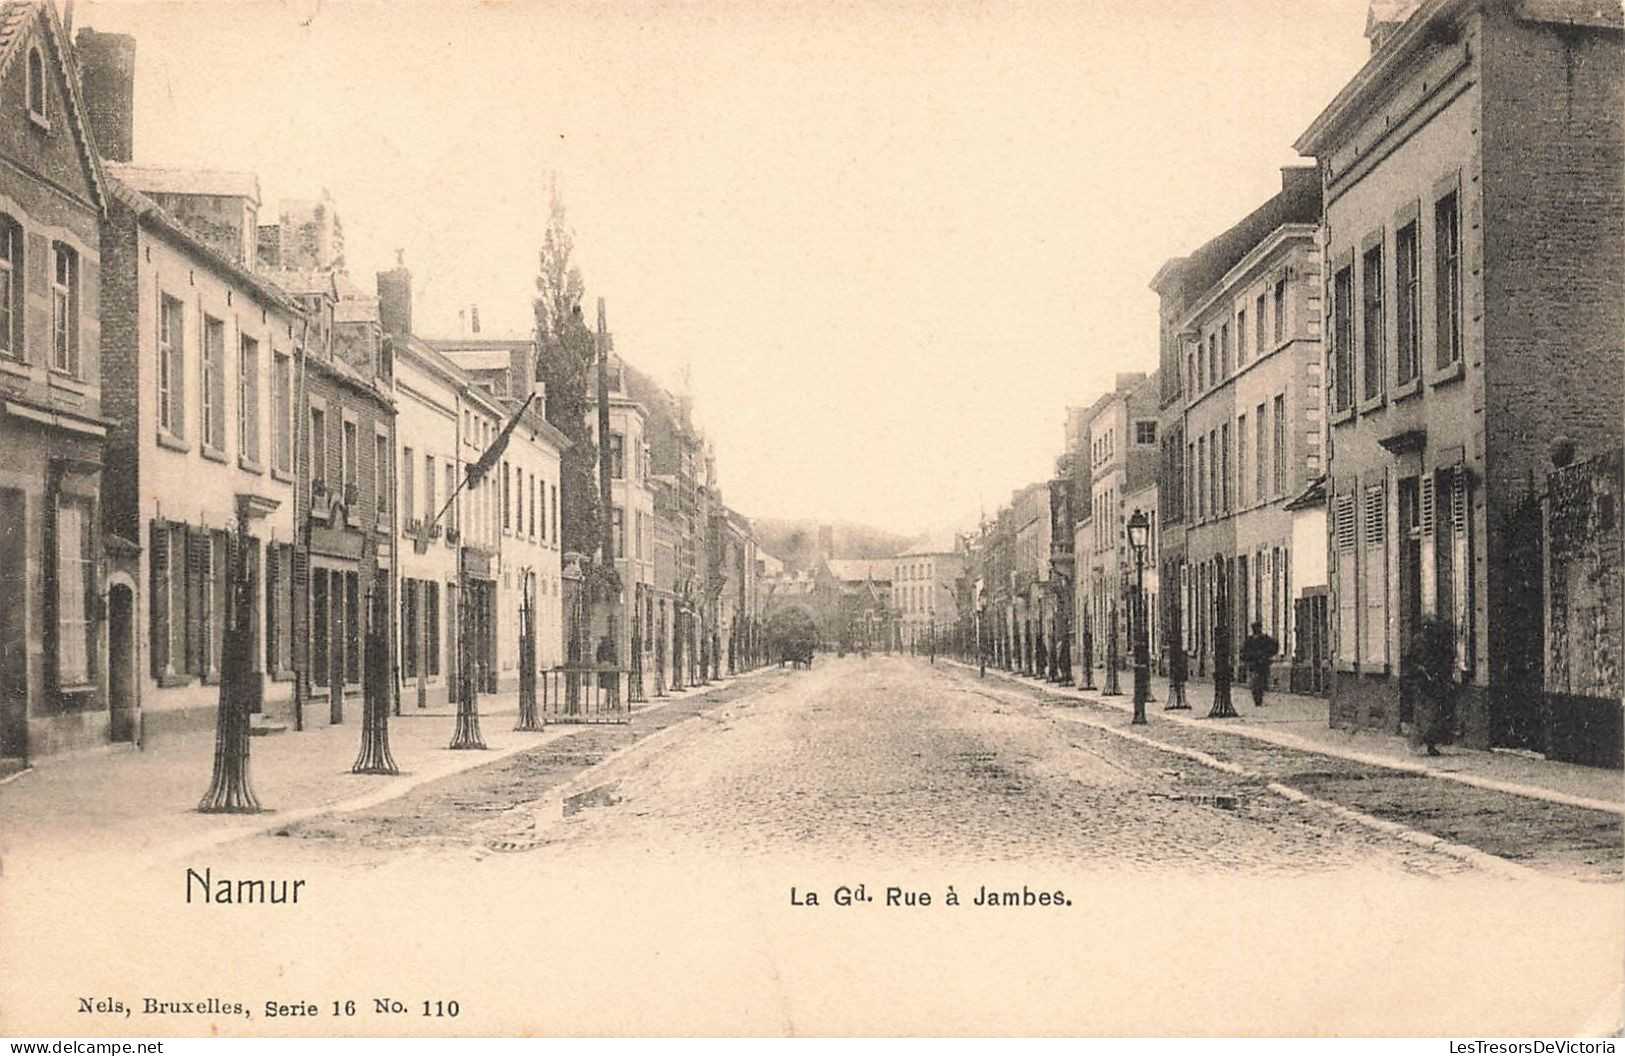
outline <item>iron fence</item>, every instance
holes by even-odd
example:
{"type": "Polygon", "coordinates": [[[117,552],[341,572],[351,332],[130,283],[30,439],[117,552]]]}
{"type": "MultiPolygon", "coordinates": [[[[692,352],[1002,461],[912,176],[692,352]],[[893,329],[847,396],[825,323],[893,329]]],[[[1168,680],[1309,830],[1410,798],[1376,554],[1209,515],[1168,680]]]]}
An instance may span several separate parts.
{"type": "Polygon", "coordinates": [[[599,724],[628,723],[632,714],[626,690],[628,672],[624,667],[596,665],[563,665],[538,672],[544,724],[599,724]]]}

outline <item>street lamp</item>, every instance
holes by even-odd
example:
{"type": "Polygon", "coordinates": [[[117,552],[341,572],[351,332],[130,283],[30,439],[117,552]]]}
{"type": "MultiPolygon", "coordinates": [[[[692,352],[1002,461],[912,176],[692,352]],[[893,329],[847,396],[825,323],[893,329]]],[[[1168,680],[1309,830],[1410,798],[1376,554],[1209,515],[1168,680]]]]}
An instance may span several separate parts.
{"type": "Polygon", "coordinates": [[[1149,697],[1149,648],[1146,629],[1143,575],[1149,532],[1149,521],[1144,511],[1136,509],[1127,525],[1128,540],[1134,554],[1136,575],[1135,594],[1132,612],[1134,639],[1134,680],[1132,724],[1146,724],[1146,704],[1149,697]]]}

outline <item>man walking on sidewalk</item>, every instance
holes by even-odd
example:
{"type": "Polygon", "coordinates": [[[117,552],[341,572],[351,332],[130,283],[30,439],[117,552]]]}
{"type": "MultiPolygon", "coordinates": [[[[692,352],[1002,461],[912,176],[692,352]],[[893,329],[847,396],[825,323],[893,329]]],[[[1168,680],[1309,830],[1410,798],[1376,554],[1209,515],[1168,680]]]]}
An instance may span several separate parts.
{"type": "Polygon", "coordinates": [[[1243,643],[1240,660],[1247,673],[1255,707],[1263,707],[1265,691],[1268,687],[1271,664],[1279,646],[1274,638],[1263,633],[1261,622],[1255,621],[1251,626],[1251,632],[1243,643]]]}

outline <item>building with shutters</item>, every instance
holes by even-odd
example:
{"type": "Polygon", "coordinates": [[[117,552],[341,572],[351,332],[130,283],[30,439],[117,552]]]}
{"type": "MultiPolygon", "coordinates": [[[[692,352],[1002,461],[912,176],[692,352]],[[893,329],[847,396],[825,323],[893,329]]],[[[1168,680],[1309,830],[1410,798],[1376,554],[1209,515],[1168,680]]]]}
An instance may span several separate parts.
{"type": "Polygon", "coordinates": [[[1280,191],[1241,220],[1188,255],[1166,262],[1150,283],[1160,299],[1158,510],[1162,639],[1174,639],[1186,653],[1188,675],[1205,678],[1213,671],[1217,624],[1226,621],[1231,664],[1253,620],[1280,643],[1274,676],[1283,687],[1289,675],[1295,601],[1301,592],[1294,568],[1294,522],[1299,516],[1287,504],[1324,471],[1318,239],[1321,200],[1318,174],[1310,167],[1283,168],[1280,191]]]}
{"type": "Polygon", "coordinates": [[[1298,139],[1299,153],[1317,160],[1324,191],[1323,274],[1330,372],[1326,391],[1333,724],[1399,731],[1416,723],[1415,685],[1404,670],[1407,648],[1425,617],[1445,621],[1453,632],[1457,723],[1468,744],[1544,749],[1539,488],[1560,442],[1567,457],[1585,459],[1618,451],[1625,441],[1625,201],[1618,192],[1625,151],[1622,15],[1618,5],[1572,0],[1427,0],[1371,7],[1371,58],[1298,139]]]}
{"type": "Polygon", "coordinates": [[[946,635],[952,634],[958,627],[959,614],[956,590],[964,571],[964,556],[955,539],[926,540],[909,548],[894,559],[892,599],[899,618],[902,647],[916,652],[925,651],[934,634],[940,649],[946,635]]]}
{"type": "Polygon", "coordinates": [[[52,3],[0,3],[0,228],[0,451],[0,653],[0,773],[26,764],[31,758],[82,745],[135,739],[136,599],[141,587],[128,558],[136,540],[114,537],[102,525],[103,444],[109,429],[100,339],[101,222],[107,214],[109,194],[82,103],[77,60],[52,3]]]}
{"type": "Polygon", "coordinates": [[[457,398],[462,431],[457,440],[457,479],[461,481],[516,413],[523,415],[489,474],[465,486],[456,505],[473,516],[460,516],[461,571],[465,580],[462,605],[455,609],[460,631],[464,626],[484,669],[487,693],[518,689],[520,605],[528,589],[537,608],[537,665],[544,670],[564,662],[567,614],[559,508],[560,458],[570,441],[546,419],[546,392],[536,381],[537,345],[531,337],[492,337],[475,333],[457,338],[428,338],[426,344],[460,370],[467,379],[457,398]]]}
{"type": "Polygon", "coordinates": [[[254,600],[256,715],[290,715],[294,683],[291,576],[294,527],[296,399],[304,333],[302,313],[286,293],[250,272],[240,234],[252,230],[258,183],[251,175],[142,169],[110,163],[111,208],[104,230],[103,362],[110,385],[106,405],[118,424],[109,432],[105,523],[114,534],[139,542],[140,592],[136,615],[144,661],[137,685],[139,715],[148,734],[214,723],[232,556],[245,560],[254,600]],[[246,219],[232,239],[221,226],[208,240],[158,202],[159,197],[183,214],[197,197],[246,219]]]}

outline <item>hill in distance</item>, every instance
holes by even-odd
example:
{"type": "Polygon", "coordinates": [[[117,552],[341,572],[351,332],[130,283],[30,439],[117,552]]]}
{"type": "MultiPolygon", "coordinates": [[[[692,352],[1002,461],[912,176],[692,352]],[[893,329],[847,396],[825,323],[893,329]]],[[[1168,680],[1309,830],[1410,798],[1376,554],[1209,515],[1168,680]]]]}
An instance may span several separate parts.
{"type": "Polygon", "coordinates": [[[843,522],[823,522],[807,519],[753,518],[751,523],[761,549],[785,562],[787,567],[794,570],[811,570],[819,561],[819,531],[821,526],[831,527],[833,536],[833,557],[840,559],[874,559],[894,556],[923,540],[923,536],[910,537],[870,526],[843,522]]]}

